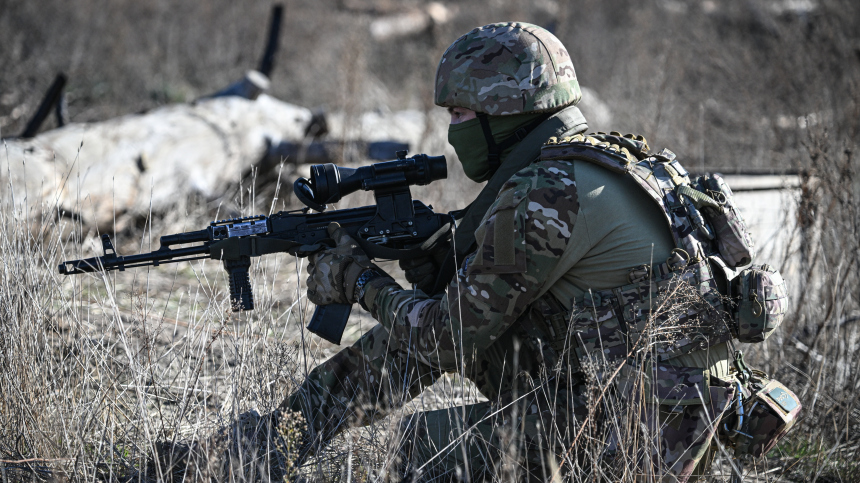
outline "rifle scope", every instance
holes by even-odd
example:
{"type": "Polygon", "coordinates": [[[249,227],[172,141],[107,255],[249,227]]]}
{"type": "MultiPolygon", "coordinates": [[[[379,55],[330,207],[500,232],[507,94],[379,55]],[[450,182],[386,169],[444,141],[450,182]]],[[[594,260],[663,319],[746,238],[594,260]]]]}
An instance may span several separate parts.
{"type": "Polygon", "coordinates": [[[429,156],[421,153],[406,159],[406,151],[399,151],[396,160],[377,163],[359,168],[350,168],[340,167],[330,163],[311,166],[310,179],[302,178],[297,179],[294,185],[294,193],[304,204],[318,211],[324,211],[326,203],[336,203],[345,196],[359,189],[369,191],[382,192],[406,188],[411,185],[426,185],[436,180],[447,178],[447,164],[444,156],[429,156]]]}

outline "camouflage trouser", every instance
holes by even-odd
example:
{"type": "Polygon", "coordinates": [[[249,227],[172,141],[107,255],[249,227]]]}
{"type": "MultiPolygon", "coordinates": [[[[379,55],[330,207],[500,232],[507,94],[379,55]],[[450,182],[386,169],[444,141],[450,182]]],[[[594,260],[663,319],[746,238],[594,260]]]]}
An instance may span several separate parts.
{"type": "Polygon", "coordinates": [[[606,412],[615,416],[604,421],[610,437],[605,459],[610,472],[629,475],[624,481],[692,482],[708,475],[718,445],[716,440],[722,418],[729,410],[735,394],[735,383],[710,375],[707,369],[660,363],[647,360],[634,365],[630,361],[619,368],[605,402],[610,408],[606,412]]]}
{"type": "MultiPolygon", "coordinates": [[[[400,425],[402,432],[400,439],[401,468],[388,468],[392,474],[419,471],[423,479],[444,474],[450,477],[467,472],[475,475],[492,470],[503,461],[516,461],[534,475],[542,475],[539,464],[543,459],[539,455],[549,444],[557,453],[563,451],[561,442],[571,430],[561,430],[561,439],[557,436],[548,441],[541,428],[567,426],[567,418],[585,407],[584,401],[569,397],[566,391],[555,391],[553,398],[526,380],[523,384],[524,397],[516,398],[509,393],[501,399],[507,402],[483,403],[415,414],[404,419],[400,425]],[[569,407],[540,403],[549,400],[558,401],[562,399],[573,399],[569,407]]],[[[300,412],[306,417],[311,439],[319,447],[347,428],[368,425],[385,417],[411,400],[440,377],[440,373],[396,350],[389,350],[388,333],[383,326],[377,325],[350,347],[346,348],[313,370],[296,393],[286,400],[283,407],[300,412]]],[[[490,361],[500,368],[510,361],[490,361]]]]}
{"type": "Polygon", "coordinates": [[[540,411],[535,403],[530,406],[526,401],[535,402],[534,398],[524,398],[518,402],[505,406],[488,402],[414,414],[402,420],[403,442],[401,449],[408,472],[419,481],[459,481],[463,480],[474,481],[551,481],[553,472],[559,467],[566,447],[565,439],[552,431],[546,432],[542,428],[560,429],[564,424],[549,411],[540,411]]]}
{"type": "Polygon", "coordinates": [[[311,441],[325,444],[337,434],[350,427],[365,426],[384,417],[416,396],[439,377],[440,373],[409,358],[389,350],[388,332],[382,325],[376,325],[351,346],[344,349],[331,358],[312,370],[298,390],[284,402],[283,407],[302,413],[306,419],[311,441]]]}
{"type": "MultiPolygon", "coordinates": [[[[468,474],[470,480],[481,480],[483,475],[509,476],[513,478],[546,481],[551,473],[559,471],[574,479],[593,479],[619,471],[631,477],[631,471],[648,481],[691,481],[689,477],[707,471],[712,453],[711,444],[716,424],[730,397],[724,387],[713,387],[708,405],[664,406],[637,403],[616,393],[613,387],[605,391],[577,376],[570,376],[564,384],[555,384],[553,376],[533,384],[525,377],[516,397],[507,392],[496,401],[413,414],[400,422],[401,434],[395,439],[400,457],[394,466],[383,470],[393,477],[408,475],[422,481],[456,480],[468,474]],[[618,445],[628,445],[628,438],[638,442],[642,449],[619,456],[618,445]],[[631,403],[642,411],[630,411],[631,403]],[[640,428],[652,429],[640,435],[640,428]]],[[[284,402],[285,408],[301,412],[307,421],[312,450],[326,444],[336,435],[349,427],[364,426],[380,420],[407,403],[441,375],[412,357],[389,349],[387,330],[378,324],[356,342],[313,370],[296,393],[284,402]]],[[[490,361],[502,365],[511,361],[490,361]]]]}
{"type": "MultiPolygon", "coordinates": [[[[400,475],[407,474],[420,481],[464,481],[469,474],[469,481],[551,481],[555,475],[566,481],[620,481],[625,473],[630,481],[693,482],[708,474],[716,448],[710,445],[710,435],[695,431],[695,426],[702,420],[700,408],[677,413],[665,410],[659,412],[664,430],[654,443],[651,454],[636,463],[614,458],[607,445],[592,442],[612,440],[611,426],[604,420],[585,428],[578,442],[582,452],[571,448],[569,438],[558,437],[557,430],[561,429],[556,418],[548,412],[530,412],[522,404],[514,411],[503,411],[493,415],[499,408],[488,402],[466,406],[418,413],[401,420],[403,462],[407,464],[397,470],[400,475]],[[668,447],[668,441],[678,441],[691,436],[686,433],[679,439],[679,431],[691,431],[697,438],[684,448],[668,447]],[[520,410],[525,410],[525,416],[510,415],[520,410]],[[547,433],[540,427],[553,429],[547,433]],[[631,476],[631,468],[639,475],[631,476]]],[[[567,429],[576,430],[579,426],[573,425],[567,429]]]]}

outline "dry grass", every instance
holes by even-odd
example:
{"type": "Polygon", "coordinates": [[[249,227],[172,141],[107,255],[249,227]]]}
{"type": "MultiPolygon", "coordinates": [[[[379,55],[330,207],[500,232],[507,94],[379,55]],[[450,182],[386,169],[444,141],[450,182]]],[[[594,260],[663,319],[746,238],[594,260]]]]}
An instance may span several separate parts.
{"type": "MultiPolygon", "coordinates": [[[[0,367],[2,371],[0,398],[0,467],[12,479],[66,473],[80,479],[124,477],[142,470],[156,442],[202,440],[249,409],[265,414],[275,408],[318,362],[332,355],[337,348],[304,331],[312,310],[299,283],[304,281],[304,260],[281,254],[256,260],[252,267],[256,310],[234,314],[230,309],[226,276],[218,262],[206,261],[69,278],[58,274],[56,268],[60,260],[90,256],[100,251],[99,234],[59,215],[51,200],[31,200],[8,184],[0,209],[0,253],[6,254],[0,292],[0,367]]],[[[121,255],[156,248],[159,234],[189,230],[209,224],[200,206],[189,206],[185,216],[170,215],[144,224],[146,229],[117,234],[121,255]]],[[[315,468],[316,474],[338,475],[351,447],[359,447],[369,461],[385,461],[370,449],[391,447],[379,435],[388,432],[384,424],[341,438],[315,468]]],[[[478,394],[453,379],[443,380],[412,405],[410,410],[445,407],[475,400],[478,394]]],[[[266,212],[253,196],[253,188],[241,188],[228,203],[240,214],[266,212]]],[[[354,314],[343,343],[351,343],[374,323],[366,313],[354,314]]]]}
{"type": "MultiPolygon", "coordinates": [[[[119,480],[142,471],[157,442],[202,440],[250,409],[264,414],[277,406],[313,366],[337,349],[302,330],[311,311],[301,291],[302,261],[282,254],[254,261],[253,273],[257,310],[236,315],[229,310],[225,275],[217,262],[203,262],[65,278],[55,272],[59,260],[91,255],[99,236],[73,221],[58,216],[50,200],[30,200],[10,185],[0,211],[0,249],[4,262],[0,299],[0,366],[2,373],[0,448],[3,472],[13,480],[33,477],[119,480]]],[[[856,228],[856,208],[843,192],[845,176],[827,179],[822,176],[804,201],[833,211],[808,230],[811,263],[838,263],[836,269],[810,267],[806,290],[795,316],[783,331],[754,355],[755,362],[797,390],[807,408],[802,430],[796,430],[755,474],[778,468],[763,477],[762,482],[788,477],[802,481],[815,475],[848,482],[857,470],[852,457],[857,448],[854,360],[856,356],[856,328],[848,314],[856,313],[856,246],[844,237],[856,228]],[[825,247],[832,246],[847,255],[837,262],[826,260],[825,247]],[[798,351],[793,341],[804,341],[808,350],[798,351]],[[827,330],[829,323],[841,332],[835,335],[827,330]],[[818,307],[824,307],[828,317],[822,320],[818,307]],[[844,202],[831,200],[836,192],[844,202]]],[[[643,432],[624,402],[609,390],[617,373],[615,366],[590,368],[588,416],[576,430],[577,451],[560,445],[555,449],[575,480],[601,475],[611,481],[633,481],[638,455],[650,453],[653,427],[643,432]],[[606,467],[603,445],[615,431],[620,450],[611,467],[606,467]],[[596,424],[611,413],[612,427],[596,424]]],[[[418,399],[378,424],[347,432],[300,471],[310,481],[375,481],[386,476],[397,460],[398,419],[415,411],[451,407],[482,400],[462,375],[443,378],[418,399]]],[[[154,229],[118,234],[121,254],[150,248],[150,237],[205,225],[204,210],[188,208],[185,217],[172,215],[153,221],[154,229]]],[[[508,481],[521,471],[516,462],[523,448],[520,433],[507,431],[508,451],[492,472],[498,481],[508,481]]],[[[244,207],[235,195],[233,204],[240,213],[264,212],[268,201],[257,202],[246,185],[244,207]]],[[[374,323],[365,313],[355,315],[345,342],[351,342],[374,323]]],[[[644,340],[663,341],[668,324],[663,324],[644,340]]],[[[677,315],[678,305],[665,304],[669,319],[677,315]]],[[[825,155],[815,162],[829,162],[825,155]]]]}
{"type": "MultiPolygon", "coordinates": [[[[859,479],[860,417],[857,362],[860,325],[860,206],[860,162],[857,158],[860,121],[858,6],[846,0],[812,2],[817,8],[805,14],[774,13],[773,6],[792,2],[647,2],[634,9],[624,2],[581,2],[576,10],[566,2],[501,0],[483,7],[457,4],[458,18],[418,36],[390,44],[362,43],[353,22],[365,27],[374,14],[349,10],[361,1],[288,4],[285,30],[292,38],[278,59],[274,95],[299,103],[354,114],[374,107],[427,107],[433,62],[453,37],[478,24],[513,17],[548,25],[555,20],[556,32],[570,49],[582,83],[603,100],[613,115],[612,124],[591,127],[644,133],[655,146],[670,146],[693,166],[768,166],[806,170],[796,223],[801,242],[787,251],[803,261],[800,295],[785,326],[765,344],[745,348],[749,361],[796,390],[804,405],[803,420],[765,462],[753,468],[760,481],[855,481],[859,479]]],[[[257,310],[236,315],[229,311],[224,272],[216,262],[201,262],[119,273],[64,278],[55,272],[60,260],[92,255],[99,234],[58,213],[53,199],[38,200],[3,181],[0,208],[0,481],[63,476],[81,480],[114,479],[140,471],[157,441],[185,441],[208,435],[250,408],[264,413],[275,407],[315,364],[337,349],[302,330],[312,309],[302,295],[303,262],[288,256],[271,256],[253,263],[257,310]]],[[[88,121],[216,91],[256,62],[268,8],[262,4],[238,13],[229,1],[176,8],[43,1],[4,6],[0,11],[0,60],[6,68],[0,78],[2,135],[19,131],[55,70],[71,73],[69,100],[74,120],[88,121]],[[137,41],[110,44],[119,29],[137,41]],[[50,19],[35,10],[55,12],[50,19]]],[[[370,427],[347,432],[302,473],[311,481],[377,481],[395,459],[396,417],[414,411],[454,406],[481,400],[463,377],[455,375],[441,380],[398,414],[370,427]]],[[[222,215],[268,213],[277,182],[244,180],[220,200],[182,199],[174,212],[157,214],[114,238],[122,254],[151,249],[160,234],[195,229],[222,215]]],[[[476,188],[459,181],[414,190],[415,195],[443,211],[457,208],[476,188]]],[[[598,448],[607,435],[586,424],[576,465],[580,476],[602,474],[598,448]]],[[[429,132],[420,151],[449,154],[453,179],[460,171],[444,144],[444,127],[429,132]]],[[[493,471],[500,482],[516,473],[517,434],[508,434],[511,451],[493,471]]],[[[604,396],[605,380],[594,376],[590,395],[594,408],[617,413],[617,402],[604,396]]],[[[374,323],[366,314],[355,314],[346,337],[350,343],[374,323]]],[[[23,161],[0,151],[0,168],[23,161]]],[[[717,480],[728,480],[726,462],[716,465],[717,480]]],[[[350,203],[365,204],[371,200],[357,195],[350,203]]],[[[631,480],[622,463],[620,480],[631,480]]]]}

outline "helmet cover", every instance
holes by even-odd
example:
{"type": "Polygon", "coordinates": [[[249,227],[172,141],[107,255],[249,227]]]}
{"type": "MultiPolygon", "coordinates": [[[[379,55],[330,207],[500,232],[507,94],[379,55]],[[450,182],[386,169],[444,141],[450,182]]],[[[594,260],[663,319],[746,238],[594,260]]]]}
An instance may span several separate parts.
{"type": "Polygon", "coordinates": [[[444,53],[437,69],[435,84],[435,104],[444,107],[462,107],[492,115],[505,115],[556,111],[566,106],[578,103],[581,98],[581,93],[572,62],[566,48],[552,33],[538,26],[526,23],[510,22],[486,25],[475,29],[457,39],[444,53]]]}

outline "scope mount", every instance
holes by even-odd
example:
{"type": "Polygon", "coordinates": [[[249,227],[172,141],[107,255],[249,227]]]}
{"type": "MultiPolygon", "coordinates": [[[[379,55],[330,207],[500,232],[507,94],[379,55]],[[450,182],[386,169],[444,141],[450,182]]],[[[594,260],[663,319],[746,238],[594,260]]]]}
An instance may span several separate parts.
{"type": "Polygon", "coordinates": [[[359,236],[369,242],[381,245],[388,245],[400,239],[408,239],[417,235],[413,228],[415,213],[411,192],[408,186],[376,189],[374,193],[376,204],[376,213],[359,231],[359,236]]]}
{"type": "Polygon", "coordinates": [[[294,192],[297,198],[309,208],[319,212],[325,211],[328,203],[334,203],[358,189],[373,191],[376,202],[376,214],[357,231],[361,241],[391,247],[404,248],[408,240],[417,236],[415,221],[416,212],[410,189],[412,184],[425,185],[432,181],[447,178],[447,166],[444,156],[433,157],[422,154],[407,158],[407,151],[398,151],[394,160],[357,168],[339,167],[333,164],[312,165],[309,179],[302,177],[294,182],[294,192]]]}

